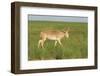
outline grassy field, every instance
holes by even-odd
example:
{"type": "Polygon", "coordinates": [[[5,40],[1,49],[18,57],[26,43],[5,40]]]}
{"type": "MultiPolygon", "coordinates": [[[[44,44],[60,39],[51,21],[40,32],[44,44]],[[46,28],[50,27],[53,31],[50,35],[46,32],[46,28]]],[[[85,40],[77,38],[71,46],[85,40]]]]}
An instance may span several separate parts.
{"type": "Polygon", "coordinates": [[[87,38],[88,40],[87,36],[88,38],[87,32],[88,30],[87,23],[83,23],[69,22],[58,22],[42,21],[28,21],[28,60],[39,60],[43,59],[44,60],[59,59],[71,59],[86,58],[88,57],[88,46],[87,43],[88,45],[87,41],[88,43],[87,38]],[[44,43],[45,48],[38,48],[38,42],[40,39],[40,32],[44,30],[48,30],[53,29],[62,30],[66,28],[70,28],[69,34],[69,38],[67,39],[66,37],[61,40],[63,41],[61,41],[63,45],[63,47],[61,47],[58,43],[56,47],[54,47],[54,41],[50,40],[46,40],[45,45],[44,43]]]}

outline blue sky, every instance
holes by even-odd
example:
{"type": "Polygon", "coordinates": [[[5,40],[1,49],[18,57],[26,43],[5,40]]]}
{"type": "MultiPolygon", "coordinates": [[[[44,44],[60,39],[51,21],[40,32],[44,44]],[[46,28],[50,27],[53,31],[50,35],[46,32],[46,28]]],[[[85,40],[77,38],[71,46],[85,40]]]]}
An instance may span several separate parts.
{"type": "Polygon", "coordinates": [[[69,22],[78,22],[87,23],[88,21],[88,17],[84,17],[72,16],[57,16],[43,15],[28,15],[28,20],[35,21],[56,21],[69,22]]]}

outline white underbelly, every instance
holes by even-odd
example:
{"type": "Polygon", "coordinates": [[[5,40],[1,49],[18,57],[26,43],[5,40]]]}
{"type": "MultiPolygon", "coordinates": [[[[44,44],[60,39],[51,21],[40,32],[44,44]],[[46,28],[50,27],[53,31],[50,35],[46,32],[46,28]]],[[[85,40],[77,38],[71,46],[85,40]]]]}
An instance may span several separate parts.
{"type": "Polygon", "coordinates": [[[50,40],[57,40],[57,38],[55,37],[46,37],[50,40]]]}

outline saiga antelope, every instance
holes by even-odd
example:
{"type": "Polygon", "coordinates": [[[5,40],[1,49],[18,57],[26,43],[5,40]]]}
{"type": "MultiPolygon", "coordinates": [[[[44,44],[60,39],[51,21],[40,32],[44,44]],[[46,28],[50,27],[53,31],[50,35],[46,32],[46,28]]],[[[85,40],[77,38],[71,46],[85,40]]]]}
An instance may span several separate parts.
{"type": "Polygon", "coordinates": [[[54,46],[56,46],[58,42],[61,46],[63,46],[61,42],[61,39],[65,37],[68,38],[69,38],[69,30],[68,30],[64,32],[65,31],[53,30],[47,30],[49,31],[44,31],[40,32],[40,38],[41,38],[38,43],[38,49],[40,47],[44,48],[44,43],[46,40],[47,39],[56,41],[55,42],[54,46]]]}

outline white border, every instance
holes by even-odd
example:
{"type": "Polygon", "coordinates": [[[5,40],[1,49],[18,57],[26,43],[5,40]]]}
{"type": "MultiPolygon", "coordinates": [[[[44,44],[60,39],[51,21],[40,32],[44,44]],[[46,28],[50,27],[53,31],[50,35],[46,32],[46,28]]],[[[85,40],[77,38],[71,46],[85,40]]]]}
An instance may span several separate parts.
{"type": "Polygon", "coordinates": [[[48,8],[32,7],[21,7],[20,10],[20,18],[21,16],[20,25],[20,45],[21,43],[20,48],[21,46],[20,51],[20,68],[21,70],[30,69],[36,69],[51,68],[67,67],[83,66],[94,65],[94,11],[79,10],[67,9],[62,9],[48,8]],[[28,21],[27,17],[28,19],[27,15],[29,14],[45,15],[51,15],[66,16],[77,16],[88,17],[88,58],[86,59],[73,59],[57,60],[48,60],[42,61],[44,60],[38,61],[28,61],[28,31],[27,33],[28,29],[28,23],[27,19],[28,21]]]}

